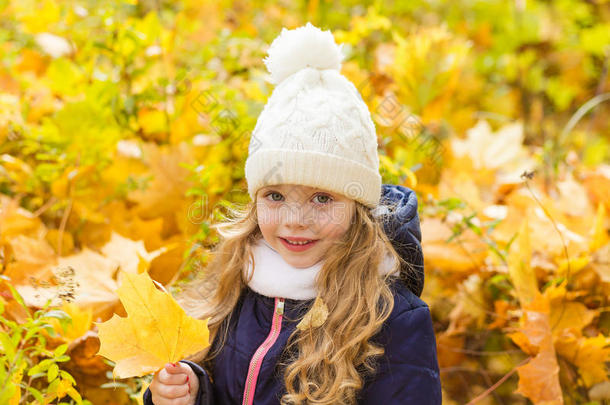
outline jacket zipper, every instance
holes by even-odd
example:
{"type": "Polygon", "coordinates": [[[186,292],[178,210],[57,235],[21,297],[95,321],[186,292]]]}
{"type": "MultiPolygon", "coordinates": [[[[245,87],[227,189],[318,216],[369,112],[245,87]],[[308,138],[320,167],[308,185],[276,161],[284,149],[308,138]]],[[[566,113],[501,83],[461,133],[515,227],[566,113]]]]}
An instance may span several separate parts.
{"type": "Polygon", "coordinates": [[[276,297],[275,301],[273,317],[271,328],[269,334],[265,340],[257,349],[251,359],[248,370],[244,392],[242,405],[252,405],[253,401],[256,384],[262,361],[268,351],[278,338],[281,327],[284,310],[284,298],[276,297]]]}

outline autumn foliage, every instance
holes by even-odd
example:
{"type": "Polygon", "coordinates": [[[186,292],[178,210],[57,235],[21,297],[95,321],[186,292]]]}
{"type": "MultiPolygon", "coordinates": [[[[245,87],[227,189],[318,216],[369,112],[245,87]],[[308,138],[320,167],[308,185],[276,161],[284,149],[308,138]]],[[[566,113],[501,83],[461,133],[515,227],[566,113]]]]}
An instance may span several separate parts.
{"type": "MultiPolygon", "coordinates": [[[[0,345],[0,403],[58,402],[113,404],[137,403],[151,376],[112,379],[121,362],[100,356],[101,323],[131,314],[120,298],[120,275],[149,275],[167,290],[166,299],[205,266],[218,237],[209,226],[222,218],[225,206],[249,201],[243,172],[250,134],[271,90],[262,61],[269,43],[283,27],[294,28],[308,21],[332,32],[348,54],[341,70],[357,87],[372,113],[379,137],[379,155],[384,182],[408,186],[418,193],[425,264],[425,285],[422,298],[429,304],[435,324],[444,404],[601,404],[610,399],[609,363],[610,359],[610,120],[610,4],[606,1],[380,1],[372,3],[308,1],[292,9],[275,2],[135,1],[0,0],[0,345]]],[[[158,365],[120,374],[136,377],[158,365]]]]}

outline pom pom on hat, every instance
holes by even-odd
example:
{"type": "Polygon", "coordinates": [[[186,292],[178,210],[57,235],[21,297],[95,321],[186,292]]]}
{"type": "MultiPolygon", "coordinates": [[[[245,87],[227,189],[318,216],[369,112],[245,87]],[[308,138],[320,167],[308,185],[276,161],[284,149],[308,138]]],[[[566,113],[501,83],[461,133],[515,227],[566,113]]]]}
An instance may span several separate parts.
{"type": "Polygon", "coordinates": [[[337,45],[330,30],[323,31],[309,23],[304,26],[291,30],[283,28],[280,34],[271,44],[268,50],[268,56],[263,60],[270,74],[270,82],[277,85],[287,77],[304,68],[309,67],[320,69],[335,69],[339,72],[344,55],[342,52],[343,44],[337,45]]]}
{"type": "Polygon", "coordinates": [[[379,171],[378,143],[375,126],[367,106],[356,87],[340,71],[343,58],[342,45],[338,45],[330,31],[323,31],[309,23],[288,31],[285,27],[269,46],[268,57],[263,60],[270,74],[266,80],[276,85],[258,118],[251,136],[244,170],[250,197],[255,201],[258,190],[267,185],[280,184],[293,184],[313,187],[341,194],[371,208],[376,207],[380,202],[382,180],[379,171]]]}

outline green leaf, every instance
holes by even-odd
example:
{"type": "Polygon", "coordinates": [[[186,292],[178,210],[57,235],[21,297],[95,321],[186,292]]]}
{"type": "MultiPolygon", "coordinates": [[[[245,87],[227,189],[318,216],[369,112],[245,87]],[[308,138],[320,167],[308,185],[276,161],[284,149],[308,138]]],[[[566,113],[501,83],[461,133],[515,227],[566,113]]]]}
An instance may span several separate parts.
{"type": "Polygon", "coordinates": [[[43,397],[40,391],[33,387],[29,386],[28,385],[27,389],[30,394],[36,399],[38,403],[43,403],[43,397]]]}
{"type": "Polygon", "coordinates": [[[43,317],[46,318],[56,318],[60,320],[70,319],[70,316],[65,312],[61,310],[51,310],[46,313],[43,317]]]}
{"type": "Polygon", "coordinates": [[[68,395],[79,404],[82,404],[82,398],[78,392],[73,388],[71,388],[67,390],[68,395]]]}
{"type": "MultiPolygon", "coordinates": [[[[51,337],[56,337],[57,335],[57,333],[54,328],[50,325],[46,325],[44,328],[51,337]]],[[[63,322],[60,321],[60,322],[63,327],[63,322]]],[[[65,327],[64,330],[65,332],[65,327]]]]}
{"type": "Polygon", "coordinates": [[[54,352],[54,356],[57,357],[61,356],[62,355],[66,352],[68,347],[68,343],[65,343],[55,348],[54,352]]]}
{"type": "Polygon", "coordinates": [[[59,373],[62,379],[63,378],[64,380],[68,380],[73,384],[71,385],[76,385],[76,381],[75,380],[71,374],[63,370],[60,370],[59,373]]]}
{"type": "Polygon", "coordinates": [[[53,364],[54,364],[54,359],[45,359],[40,362],[40,363],[33,367],[29,370],[28,371],[27,375],[30,376],[37,373],[44,372],[53,364]]]}
{"type": "Polygon", "coordinates": [[[5,353],[10,363],[12,362],[15,356],[15,350],[16,346],[13,343],[8,334],[4,333],[0,333],[0,342],[2,345],[5,353]]]}
{"type": "Polygon", "coordinates": [[[47,390],[49,394],[50,393],[55,394],[57,391],[58,386],[60,381],[60,379],[54,379],[49,385],[47,390]]]}
{"type": "Polygon", "coordinates": [[[85,78],[81,69],[73,62],[71,60],[64,57],[60,57],[51,62],[46,72],[47,86],[61,96],[67,95],[70,96],[74,96],[80,93],[82,89],[81,84],[83,84],[85,78]]]}
{"type": "Polygon", "coordinates": [[[8,287],[10,291],[12,296],[22,307],[27,308],[27,307],[22,297],[17,291],[10,283],[6,282],[4,284],[8,287]]]}
{"type": "Polygon", "coordinates": [[[39,372],[31,375],[31,379],[34,380],[35,380],[42,377],[46,376],[46,372],[39,372]]]}
{"type": "Polygon", "coordinates": [[[37,327],[29,327],[24,337],[23,336],[23,340],[27,342],[29,340],[35,335],[42,329],[40,326],[35,326],[37,327]]]}
{"type": "Polygon", "coordinates": [[[47,380],[49,383],[57,378],[58,374],[59,368],[57,364],[52,364],[49,368],[47,372],[47,380]]]}
{"type": "Polygon", "coordinates": [[[18,387],[14,384],[12,382],[8,382],[8,384],[4,384],[3,388],[0,392],[0,403],[3,404],[8,404],[10,400],[14,395],[18,387]]]}
{"type": "Polygon", "coordinates": [[[610,48],[610,22],[605,24],[600,24],[584,30],[581,33],[581,46],[587,51],[593,54],[603,57],[610,48]]]}

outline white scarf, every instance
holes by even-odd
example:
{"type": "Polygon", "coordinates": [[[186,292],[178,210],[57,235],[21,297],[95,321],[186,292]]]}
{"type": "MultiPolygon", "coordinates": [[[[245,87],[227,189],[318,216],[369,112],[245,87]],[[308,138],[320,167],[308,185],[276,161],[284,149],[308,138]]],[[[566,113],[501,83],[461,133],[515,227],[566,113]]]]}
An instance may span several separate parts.
{"type": "MultiPolygon", "coordinates": [[[[250,288],[260,294],[270,297],[280,297],[298,300],[314,299],[317,295],[317,289],[315,285],[316,276],[322,267],[323,260],[307,268],[296,268],[285,261],[280,254],[267,243],[264,238],[260,238],[253,246],[253,253],[256,270],[248,284],[250,288]]],[[[380,274],[384,275],[390,272],[395,260],[388,252],[379,269],[380,274]]],[[[252,272],[252,263],[249,259],[245,275],[247,279],[252,272]]],[[[394,274],[398,274],[397,270],[394,274]]]]}

